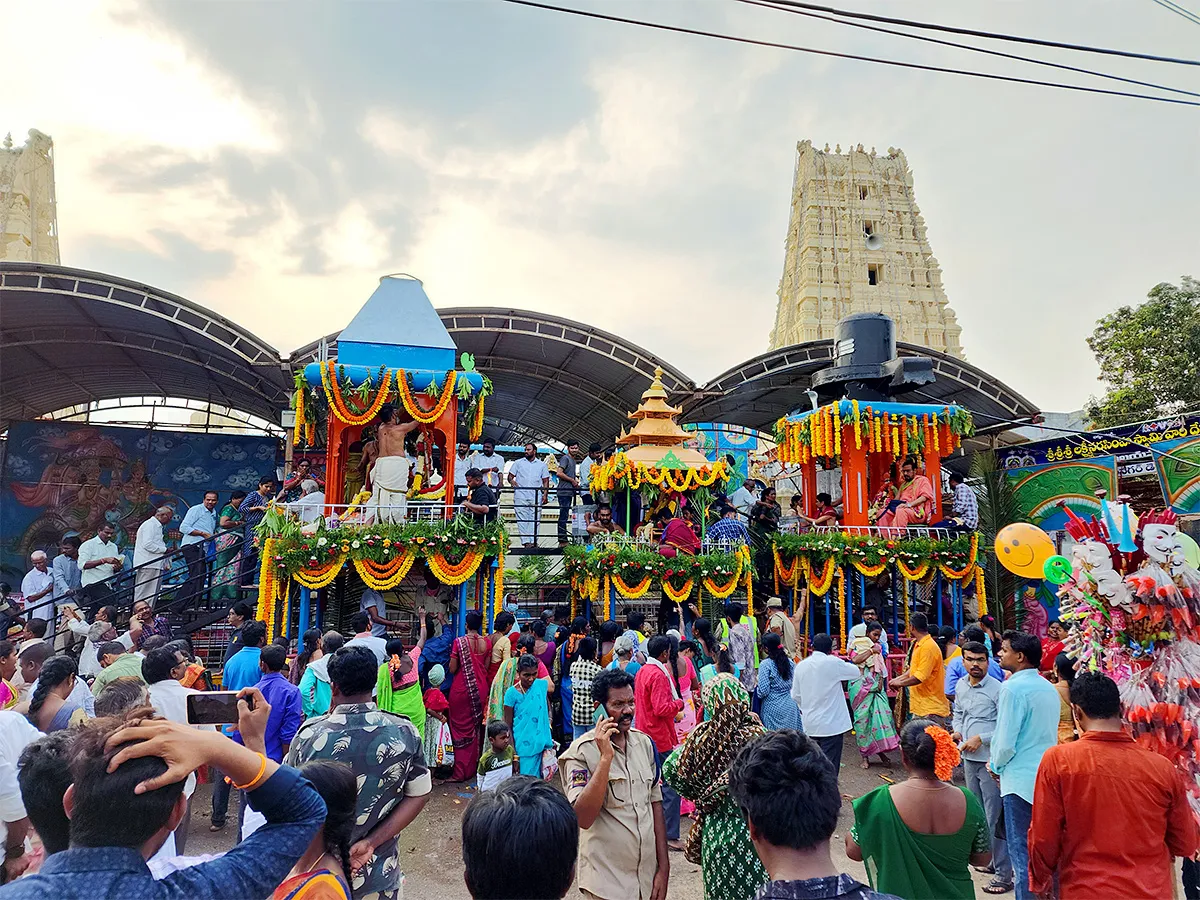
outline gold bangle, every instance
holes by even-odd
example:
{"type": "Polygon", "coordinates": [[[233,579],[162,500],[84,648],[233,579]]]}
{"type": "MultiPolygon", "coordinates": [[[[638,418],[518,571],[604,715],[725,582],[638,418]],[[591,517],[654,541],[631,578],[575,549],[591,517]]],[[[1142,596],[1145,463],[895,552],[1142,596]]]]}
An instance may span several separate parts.
{"type": "Polygon", "coordinates": [[[257,773],[252,780],[243,785],[239,785],[231,781],[231,783],[236,789],[244,791],[252,790],[257,787],[262,780],[266,770],[267,760],[264,754],[258,753],[260,760],[260,767],[257,773]]]}

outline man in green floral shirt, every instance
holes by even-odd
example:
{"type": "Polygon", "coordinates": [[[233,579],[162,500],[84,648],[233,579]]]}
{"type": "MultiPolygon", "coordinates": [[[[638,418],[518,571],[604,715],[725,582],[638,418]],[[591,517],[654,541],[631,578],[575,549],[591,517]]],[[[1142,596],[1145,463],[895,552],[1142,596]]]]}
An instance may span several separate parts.
{"type": "Polygon", "coordinates": [[[299,766],[313,759],[325,759],[346,763],[353,769],[358,787],[358,813],[351,852],[352,886],[356,900],[403,900],[403,880],[397,846],[399,833],[415,819],[428,800],[432,786],[431,776],[424,760],[420,735],[407,718],[380,711],[371,698],[379,670],[373,652],[365,646],[345,646],[332,655],[327,668],[332,688],[331,713],[308,721],[299,731],[288,755],[288,765],[299,766]]]}

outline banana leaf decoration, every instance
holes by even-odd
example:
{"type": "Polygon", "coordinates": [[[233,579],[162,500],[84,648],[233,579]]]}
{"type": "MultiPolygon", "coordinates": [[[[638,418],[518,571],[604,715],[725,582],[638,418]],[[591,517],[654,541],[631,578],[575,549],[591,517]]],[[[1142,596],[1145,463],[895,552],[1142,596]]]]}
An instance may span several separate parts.
{"type": "Polygon", "coordinates": [[[430,383],[424,391],[423,393],[428,396],[434,398],[438,398],[441,390],[437,380],[436,375],[431,375],[430,383]]]}

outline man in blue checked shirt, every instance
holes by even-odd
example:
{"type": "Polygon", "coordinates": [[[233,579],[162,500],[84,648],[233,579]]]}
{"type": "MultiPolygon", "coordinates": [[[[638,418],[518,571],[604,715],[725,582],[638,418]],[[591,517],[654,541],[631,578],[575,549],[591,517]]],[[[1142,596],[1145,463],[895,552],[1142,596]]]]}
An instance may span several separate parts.
{"type": "Polygon", "coordinates": [[[254,708],[239,700],[239,729],[249,747],[240,745],[218,733],[159,719],[131,725],[109,719],[96,720],[78,730],[71,752],[70,768],[73,781],[63,799],[71,820],[69,848],[48,856],[37,874],[23,877],[3,888],[5,900],[88,900],[99,897],[135,900],[171,900],[187,898],[266,897],[283,881],[325,821],[326,806],[316,790],[296,769],[268,760],[262,753],[264,732],[271,710],[261,694],[251,688],[243,696],[253,698],[254,708]],[[267,824],[219,858],[175,872],[156,882],[146,864],[187,813],[182,784],[190,773],[202,766],[213,765],[247,788],[250,805],[265,816],[267,824]]]}
{"type": "Polygon", "coordinates": [[[202,504],[190,507],[184,517],[180,525],[181,541],[181,549],[188,571],[187,579],[179,591],[180,599],[185,601],[185,606],[203,591],[206,572],[207,555],[206,550],[207,543],[218,529],[215,508],[218,501],[217,491],[207,491],[204,496],[202,504]]]}

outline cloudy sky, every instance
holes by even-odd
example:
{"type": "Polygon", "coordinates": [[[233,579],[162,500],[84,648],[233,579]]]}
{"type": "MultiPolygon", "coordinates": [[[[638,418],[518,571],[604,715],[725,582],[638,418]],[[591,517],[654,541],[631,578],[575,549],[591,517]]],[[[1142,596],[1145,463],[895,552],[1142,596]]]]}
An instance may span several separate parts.
{"type": "MultiPolygon", "coordinates": [[[[903,148],[969,358],[1046,409],[1075,409],[1099,388],[1085,338],[1098,317],[1185,273],[1200,274],[1197,229],[1200,109],[908,71],[594,21],[488,0],[338,3],[44,2],[7,5],[6,71],[23,75],[5,93],[0,130],[42,129],[55,139],[62,262],[148,282],[226,314],[286,352],[346,323],[386,271],[416,273],[437,305],[509,306],[550,312],[619,332],[703,381],[765,349],[775,310],[797,140],[903,148]]],[[[1196,57],[1200,28],[1146,0],[1009,0],[1003,4],[912,1],[902,14],[951,24],[1185,57],[1196,57]]],[[[721,0],[565,0],[569,5],[788,43],[1056,80],[1058,73],[721,0]]],[[[1005,45],[1008,49],[1200,92],[1200,69],[1005,45]]],[[[851,8],[895,12],[895,4],[856,0],[851,8]]]]}

